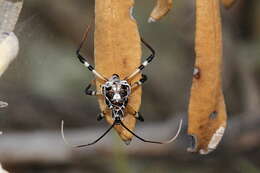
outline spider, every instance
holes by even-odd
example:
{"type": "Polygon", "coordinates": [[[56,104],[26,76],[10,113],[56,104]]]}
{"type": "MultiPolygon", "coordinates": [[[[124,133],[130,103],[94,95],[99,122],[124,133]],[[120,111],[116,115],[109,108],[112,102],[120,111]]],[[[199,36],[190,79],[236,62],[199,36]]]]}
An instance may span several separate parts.
{"type": "MultiPolygon", "coordinates": [[[[111,113],[113,121],[112,125],[98,138],[92,142],[87,144],[72,146],[78,148],[89,146],[96,143],[100,140],[116,125],[120,125],[124,128],[134,136],[144,142],[150,143],[161,144],[165,144],[173,142],[178,136],[180,132],[182,124],[182,120],[180,121],[178,129],[176,135],[169,140],[160,142],[158,141],[147,140],[141,137],[136,134],[125,125],[122,121],[125,115],[126,111],[140,121],[144,121],[144,120],[141,114],[133,109],[128,103],[129,97],[132,91],[136,88],[141,86],[147,80],[147,76],[143,74],[140,79],[132,84],[130,82],[137,74],[141,73],[144,68],[153,60],[155,56],[155,52],[153,48],[141,38],[141,42],[151,51],[151,55],[134,71],[128,76],[122,79],[120,77],[118,74],[114,74],[109,78],[108,78],[97,72],[93,66],[86,60],[86,58],[81,55],[80,51],[83,45],[86,40],[90,26],[88,26],[81,42],[78,49],[77,48],[76,54],[79,60],[83,65],[87,67],[89,71],[93,73],[99,80],[103,81],[103,84],[99,87],[101,87],[101,91],[90,90],[91,84],[88,85],[85,90],[85,94],[91,96],[103,96],[106,104],[107,108],[99,114],[98,113],[97,120],[99,121],[104,118],[104,117],[111,109],[111,113]]],[[[65,137],[63,129],[64,121],[62,121],[61,128],[61,132],[63,140],[66,144],[71,145],[67,141],[65,137]]]]}

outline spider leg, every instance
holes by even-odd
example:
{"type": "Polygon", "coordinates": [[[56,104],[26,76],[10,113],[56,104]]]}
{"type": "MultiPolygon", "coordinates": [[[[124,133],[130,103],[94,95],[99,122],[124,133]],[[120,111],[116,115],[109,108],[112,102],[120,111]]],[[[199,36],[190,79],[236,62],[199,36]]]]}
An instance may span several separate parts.
{"type": "Polygon", "coordinates": [[[142,122],[144,121],[144,119],[140,113],[140,112],[135,111],[129,104],[127,107],[127,112],[132,115],[138,120],[142,122]]]}
{"type": "Polygon", "coordinates": [[[138,87],[142,85],[146,80],[147,82],[147,78],[148,79],[146,75],[142,74],[142,76],[140,80],[131,85],[131,89],[133,90],[133,89],[138,87]]]}
{"type": "Polygon", "coordinates": [[[115,120],[112,125],[98,138],[92,142],[90,143],[79,145],[71,145],[67,140],[65,137],[64,130],[64,122],[62,119],[61,126],[61,135],[64,143],[69,146],[73,148],[80,148],[92,145],[96,143],[102,139],[116,124],[115,120]]]}
{"type": "Polygon", "coordinates": [[[99,114],[98,113],[97,120],[98,121],[102,120],[109,111],[109,109],[107,108],[104,110],[99,114]]]}
{"type": "Polygon", "coordinates": [[[170,140],[164,141],[154,141],[145,139],[136,134],[132,131],[125,125],[124,124],[122,121],[119,122],[125,129],[137,138],[144,142],[158,144],[168,144],[176,140],[180,133],[182,126],[182,120],[181,118],[177,132],[170,140]]]}
{"type": "Polygon", "coordinates": [[[103,94],[101,92],[94,90],[89,89],[91,88],[92,84],[91,83],[86,87],[85,92],[86,95],[95,96],[100,96],[103,94]]]}
{"type": "Polygon", "coordinates": [[[155,50],[147,43],[142,39],[144,38],[141,38],[142,43],[151,51],[151,55],[147,58],[146,59],[134,72],[124,79],[126,80],[130,80],[136,75],[142,71],[154,58],[155,56],[155,50]]]}
{"type": "Polygon", "coordinates": [[[94,67],[87,62],[86,58],[81,55],[80,51],[83,46],[84,42],[86,41],[87,37],[90,27],[90,24],[86,29],[85,33],[80,44],[78,50],[77,48],[76,54],[80,62],[85,65],[88,69],[88,70],[92,72],[95,76],[104,81],[107,81],[108,79],[100,74],[100,73],[97,72],[94,67]]]}

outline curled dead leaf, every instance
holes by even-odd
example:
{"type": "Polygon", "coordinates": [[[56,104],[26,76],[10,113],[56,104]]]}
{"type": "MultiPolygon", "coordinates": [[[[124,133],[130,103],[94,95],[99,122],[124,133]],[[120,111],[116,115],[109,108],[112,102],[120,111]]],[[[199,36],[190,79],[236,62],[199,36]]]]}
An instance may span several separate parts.
{"type": "Polygon", "coordinates": [[[226,112],[224,99],[222,91],[221,69],[222,65],[222,37],[220,13],[219,1],[214,0],[210,1],[206,0],[196,0],[196,31],[195,46],[196,58],[189,106],[189,122],[188,133],[193,136],[192,146],[187,150],[191,152],[199,152],[202,154],[206,154],[215,149],[223,136],[226,125],[226,112]]]}

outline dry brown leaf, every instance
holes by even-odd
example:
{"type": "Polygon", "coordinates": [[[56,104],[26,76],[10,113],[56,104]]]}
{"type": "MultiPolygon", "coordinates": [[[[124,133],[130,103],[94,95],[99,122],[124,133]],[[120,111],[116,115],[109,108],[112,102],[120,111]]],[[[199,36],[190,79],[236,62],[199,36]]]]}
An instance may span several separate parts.
{"type": "Polygon", "coordinates": [[[172,7],[172,0],[157,0],[156,6],[154,8],[151,14],[149,20],[148,18],[148,22],[154,22],[160,19],[168,13],[172,7]]]}
{"type": "Polygon", "coordinates": [[[231,8],[235,3],[237,0],[221,0],[222,4],[227,8],[231,8]]]}
{"type": "MultiPolygon", "coordinates": [[[[107,1],[101,0],[96,0],[95,15],[95,65],[98,72],[109,78],[115,73],[119,75],[121,79],[127,76],[133,72],[140,64],[141,60],[141,55],[140,38],[136,22],[133,18],[131,13],[134,4],[133,0],[111,0],[107,1]]],[[[138,112],[141,102],[141,89],[140,87],[132,93],[129,99],[128,105],[131,105],[138,112]]],[[[118,133],[123,140],[127,142],[131,141],[132,135],[119,125],[116,125],[115,128],[118,133]]],[[[129,129],[134,130],[135,126],[136,120],[133,115],[126,113],[123,122],[129,129]]],[[[101,110],[105,110],[106,106],[103,96],[98,99],[101,110]]],[[[106,119],[111,125],[113,121],[111,117],[111,113],[104,115],[106,119]]],[[[97,81],[96,84],[98,90],[100,90],[100,86],[102,83],[102,81],[97,81]]],[[[136,81],[140,79],[140,75],[137,75],[132,81],[136,81]]]]}
{"type": "Polygon", "coordinates": [[[187,150],[191,152],[196,152],[198,151],[202,154],[206,154],[215,149],[222,138],[226,125],[226,112],[223,94],[221,85],[222,50],[222,38],[221,23],[219,1],[217,0],[196,0],[196,33],[195,44],[196,60],[194,70],[189,107],[189,122],[188,133],[193,136],[193,145],[187,150]]]}

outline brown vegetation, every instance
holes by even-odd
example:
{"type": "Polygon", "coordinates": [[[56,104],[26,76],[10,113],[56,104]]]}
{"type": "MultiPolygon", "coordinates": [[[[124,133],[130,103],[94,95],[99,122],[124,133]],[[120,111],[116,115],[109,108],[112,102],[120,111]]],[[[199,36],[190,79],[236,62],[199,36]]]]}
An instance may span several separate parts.
{"type": "Polygon", "coordinates": [[[189,124],[188,133],[193,136],[193,144],[195,145],[188,149],[193,152],[198,151],[202,154],[206,154],[216,148],[222,137],[226,126],[226,112],[221,83],[222,83],[221,77],[222,61],[222,38],[220,14],[219,1],[214,0],[210,1],[206,0],[196,0],[196,23],[195,46],[196,60],[194,70],[194,76],[191,91],[189,107],[189,124]]]}
{"type": "MultiPolygon", "coordinates": [[[[140,64],[141,60],[141,54],[140,39],[138,30],[136,22],[131,13],[132,8],[134,4],[132,0],[112,0],[110,1],[96,0],[95,15],[95,61],[96,69],[102,74],[107,77],[110,77],[114,74],[118,74],[121,79],[126,77],[132,73],[140,64]]],[[[141,102],[141,87],[133,91],[129,99],[129,104],[138,112],[141,102]]],[[[135,127],[136,120],[134,116],[126,113],[124,118],[123,123],[127,125],[129,129],[133,130],[135,127]]],[[[125,141],[131,140],[132,136],[129,132],[120,126],[115,126],[115,128],[122,139],[125,141]]],[[[100,96],[99,101],[101,110],[105,110],[107,106],[104,102],[104,98],[100,96]]],[[[112,124],[111,112],[105,116],[107,121],[112,124]]],[[[140,75],[138,75],[133,79],[133,83],[134,82],[140,79],[140,75]]],[[[99,91],[101,82],[97,80],[96,85],[99,91]]]]}

